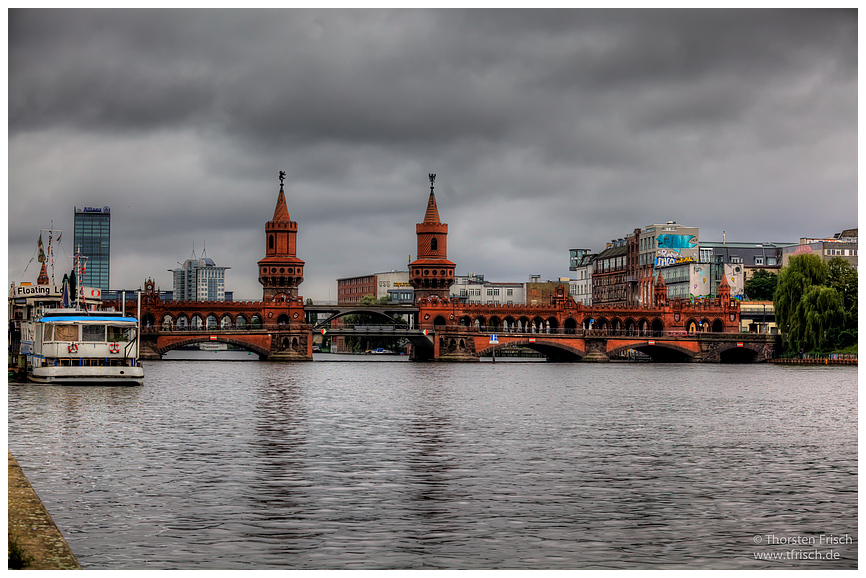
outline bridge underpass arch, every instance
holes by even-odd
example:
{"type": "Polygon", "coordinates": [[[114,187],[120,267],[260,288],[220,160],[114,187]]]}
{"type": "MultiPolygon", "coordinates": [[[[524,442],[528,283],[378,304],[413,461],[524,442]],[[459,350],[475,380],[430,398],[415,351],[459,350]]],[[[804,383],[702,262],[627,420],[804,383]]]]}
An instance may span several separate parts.
{"type": "Polygon", "coordinates": [[[755,363],[758,359],[759,352],[748,347],[738,347],[734,346],[719,351],[719,362],[729,364],[744,364],[755,363]]]}
{"type": "Polygon", "coordinates": [[[544,355],[549,362],[576,362],[581,360],[585,356],[585,352],[569,345],[555,341],[529,341],[529,339],[519,339],[504,343],[500,343],[483,349],[477,353],[477,357],[485,357],[493,355],[494,351],[498,352],[508,347],[520,347],[530,349],[544,355]]]}
{"type": "Polygon", "coordinates": [[[405,327],[408,322],[399,320],[379,310],[364,308],[359,308],[338,312],[323,320],[316,323],[313,327],[314,331],[330,325],[332,321],[339,319],[348,315],[356,315],[365,314],[373,316],[380,317],[387,322],[397,327],[405,327]]]}
{"type": "Polygon", "coordinates": [[[161,357],[171,351],[195,344],[220,342],[236,346],[246,351],[249,351],[258,355],[260,359],[267,359],[269,351],[256,344],[247,341],[238,336],[231,336],[217,335],[215,339],[211,339],[211,335],[207,334],[199,334],[197,335],[191,335],[184,339],[174,340],[164,345],[158,346],[157,351],[161,357]]]}
{"type": "Polygon", "coordinates": [[[650,345],[645,342],[637,342],[639,343],[630,344],[607,351],[607,355],[611,358],[616,357],[631,349],[645,354],[652,358],[652,362],[665,363],[685,363],[693,361],[695,353],[672,342],[657,342],[653,345],[650,345]]]}

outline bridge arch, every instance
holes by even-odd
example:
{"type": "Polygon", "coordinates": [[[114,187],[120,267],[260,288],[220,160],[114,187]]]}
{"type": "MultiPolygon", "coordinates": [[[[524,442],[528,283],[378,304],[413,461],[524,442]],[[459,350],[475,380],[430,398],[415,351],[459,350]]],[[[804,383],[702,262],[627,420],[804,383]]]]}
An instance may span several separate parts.
{"type": "Polygon", "coordinates": [[[231,315],[227,313],[222,315],[220,322],[220,328],[226,328],[231,327],[234,323],[231,315]]]}
{"type": "MultiPolygon", "coordinates": [[[[313,330],[319,329],[328,325],[333,321],[348,315],[352,315],[365,314],[379,317],[396,326],[406,326],[406,321],[399,321],[393,317],[379,310],[360,307],[357,309],[349,309],[335,313],[324,320],[320,321],[314,325],[313,330]]],[[[443,320],[441,325],[445,324],[443,320]]],[[[436,324],[435,319],[433,324],[436,324]]]]}
{"type": "Polygon", "coordinates": [[[528,338],[524,339],[515,339],[489,346],[477,352],[477,357],[483,357],[492,355],[495,350],[497,352],[507,347],[522,347],[534,350],[544,355],[549,361],[564,362],[569,362],[578,361],[587,354],[582,350],[571,345],[554,339],[547,340],[535,338],[531,341],[528,338]]]}
{"type": "Polygon", "coordinates": [[[244,336],[232,335],[215,335],[216,339],[211,339],[211,336],[207,334],[199,334],[195,335],[184,336],[183,338],[170,340],[160,343],[161,339],[158,338],[156,350],[160,356],[179,348],[200,343],[213,343],[214,341],[234,345],[248,351],[251,351],[256,354],[262,359],[267,358],[269,353],[268,349],[257,343],[244,339],[244,336]]]}
{"type": "Polygon", "coordinates": [[[182,313],[177,316],[176,321],[176,326],[179,330],[190,326],[190,323],[188,317],[182,313]]]}
{"type": "Polygon", "coordinates": [[[664,325],[660,318],[656,318],[652,321],[651,328],[652,332],[654,336],[660,336],[664,330],[664,325]]]}
{"type": "Polygon", "coordinates": [[[217,317],[214,313],[207,314],[206,323],[206,327],[209,329],[216,329],[219,323],[217,317]]]}
{"type": "Polygon", "coordinates": [[[578,324],[576,320],[572,317],[568,317],[564,322],[563,326],[565,333],[570,334],[575,334],[577,330],[578,324]]]}
{"type": "Polygon", "coordinates": [[[723,321],[717,318],[712,322],[711,331],[716,333],[720,333],[724,331],[724,329],[725,325],[723,321]]]}
{"type": "Polygon", "coordinates": [[[735,343],[719,350],[718,354],[720,363],[753,363],[759,360],[760,350],[754,349],[751,344],[746,344],[742,347],[737,347],[735,343]]]}
{"type": "Polygon", "coordinates": [[[606,352],[609,357],[615,357],[630,349],[642,352],[651,357],[656,362],[690,362],[695,358],[696,352],[681,346],[675,342],[663,341],[656,341],[651,345],[647,340],[641,340],[621,345],[610,349],[606,352]]]}

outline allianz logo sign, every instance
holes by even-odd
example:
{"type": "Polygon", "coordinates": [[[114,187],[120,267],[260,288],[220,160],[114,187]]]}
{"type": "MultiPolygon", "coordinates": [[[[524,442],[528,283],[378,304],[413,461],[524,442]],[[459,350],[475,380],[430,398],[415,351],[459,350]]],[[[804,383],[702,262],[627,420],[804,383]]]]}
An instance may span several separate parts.
{"type": "Polygon", "coordinates": [[[103,213],[107,214],[110,213],[110,208],[107,206],[101,208],[95,207],[84,207],[80,209],[75,208],[75,212],[80,213],[103,213]]]}

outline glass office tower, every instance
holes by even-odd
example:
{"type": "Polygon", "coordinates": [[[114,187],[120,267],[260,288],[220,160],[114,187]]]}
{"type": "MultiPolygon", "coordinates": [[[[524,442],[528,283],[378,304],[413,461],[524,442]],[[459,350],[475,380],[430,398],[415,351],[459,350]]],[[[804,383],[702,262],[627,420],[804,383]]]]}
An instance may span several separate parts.
{"type": "Polygon", "coordinates": [[[106,206],[101,208],[92,207],[74,208],[74,244],[73,251],[79,251],[82,256],[87,258],[85,273],[79,284],[88,287],[99,288],[103,291],[109,290],[110,230],[110,208],[106,206]]]}

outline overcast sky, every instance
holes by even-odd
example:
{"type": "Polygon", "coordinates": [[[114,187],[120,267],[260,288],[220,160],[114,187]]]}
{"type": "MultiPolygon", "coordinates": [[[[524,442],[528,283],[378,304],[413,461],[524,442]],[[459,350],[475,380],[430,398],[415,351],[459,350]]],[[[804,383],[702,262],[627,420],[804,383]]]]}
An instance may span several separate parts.
{"type": "Polygon", "coordinates": [[[416,255],[415,224],[423,220],[433,172],[440,217],[449,225],[448,254],[460,274],[477,271],[493,281],[525,281],[532,273],[548,280],[569,276],[569,248],[603,249],[606,242],[649,224],[671,220],[699,228],[702,241],[795,242],[802,236],[828,236],[857,224],[857,11],[419,10],[71,10],[11,10],[9,14],[9,282],[36,281],[38,262],[29,265],[40,230],[50,226],[64,230],[58,270],[69,270],[74,206],[111,206],[111,286],[118,289],[139,288],[149,276],[163,289],[171,289],[170,269],[201,250],[227,270],[225,287],[239,299],[261,299],[256,263],[265,255],[264,225],[273,215],[283,169],[289,213],[299,226],[297,256],[307,263],[300,295],[317,300],[336,299],[336,278],[404,269],[416,255]]]}

